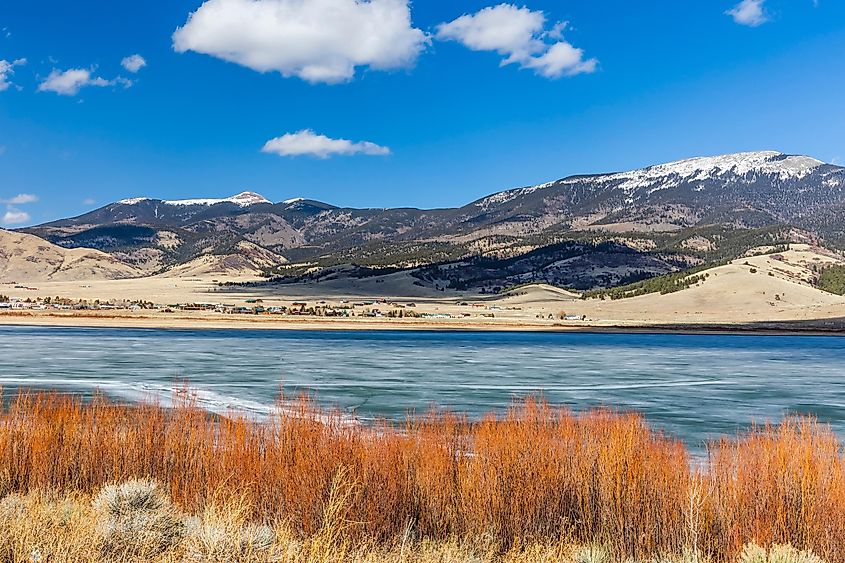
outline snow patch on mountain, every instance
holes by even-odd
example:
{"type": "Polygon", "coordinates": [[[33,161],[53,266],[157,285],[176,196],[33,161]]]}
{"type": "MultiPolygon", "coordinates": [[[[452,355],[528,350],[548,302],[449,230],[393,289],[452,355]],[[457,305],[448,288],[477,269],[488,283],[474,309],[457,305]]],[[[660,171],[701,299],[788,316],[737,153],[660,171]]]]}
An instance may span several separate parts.
{"type": "Polygon", "coordinates": [[[732,175],[741,177],[762,175],[777,176],[779,180],[800,179],[812,173],[814,169],[825,163],[809,157],[789,155],[773,151],[737,153],[713,157],[698,157],[627,172],[605,175],[595,179],[603,183],[620,182],[617,188],[630,192],[643,188],[648,188],[648,193],[676,187],[684,183],[693,183],[732,175]]]}
{"type": "Polygon", "coordinates": [[[247,191],[227,198],[215,199],[204,198],[200,199],[170,200],[163,201],[163,203],[170,205],[178,205],[182,206],[195,205],[214,205],[220,203],[233,203],[243,207],[264,203],[272,203],[259,194],[247,191]]]}
{"type": "Polygon", "coordinates": [[[140,203],[140,202],[149,200],[149,198],[141,197],[135,198],[129,198],[117,201],[116,204],[127,205],[134,205],[140,203]]]}
{"type": "MultiPolygon", "coordinates": [[[[736,153],[711,157],[697,157],[625,172],[606,174],[573,176],[561,180],[524,188],[512,189],[496,193],[478,201],[475,205],[485,210],[493,206],[501,205],[539,190],[558,185],[570,185],[593,183],[622,190],[629,194],[645,188],[647,196],[658,191],[715,179],[731,180],[736,177],[752,179],[758,175],[775,176],[781,181],[800,179],[812,174],[814,170],[826,163],[809,157],[797,155],[788,155],[774,151],[736,153]]],[[[699,192],[705,188],[701,185],[691,188],[699,192]]]]}
{"type": "Polygon", "coordinates": [[[521,196],[527,195],[535,191],[553,186],[559,182],[554,181],[529,187],[519,188],[512,189],[496,193],[477,202],[476,205],[486,211],[490,206],[503,204],[513,200],[521,196]]]}
{"type": "MultiPolygon", "coordinates": [[[[223,203],[233,203],[242,207],[246,207],[257,204],[268,203],[272,203],[258,193],[246,191],[227,198],[205,198],[174,200],[164,200],[161,202],[168,205],[181,206],[206,205],[207,206],[223,203]]],[[[151,198],[142,197],[125,199],[118,201],[117,204],[128,205],[133,205],[145,201],[149,201],[151,198]]]]}

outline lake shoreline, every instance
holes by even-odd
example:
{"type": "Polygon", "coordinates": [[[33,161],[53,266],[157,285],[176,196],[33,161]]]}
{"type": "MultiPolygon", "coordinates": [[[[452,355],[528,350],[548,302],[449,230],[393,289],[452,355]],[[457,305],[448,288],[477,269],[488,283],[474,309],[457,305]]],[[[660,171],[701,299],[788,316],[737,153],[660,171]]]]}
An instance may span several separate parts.
{"type": "Polygon", "coordinates": [[[845,336],[845,321],[824,319],[791,323],[782,321],[746,323],[734,323],[596,322],[589,321],[566,324],[558,321],[548,322],[528,322],[509,319],[472,320],[450,319],[394,319],[322,318],[318,317],[300,318],[284,317],[228,316],[224,318],[215,318],[207,315],[139,314],[66,314],[58,313],[17,312],[13,313],[0,313],[0,326],[24,326],[80,328],[206,330],[284,330],[325,331],[425,331],[448,332],[518,332],[640,334],[689,334],[791,336],[845,336]],[[816,323],[825,323],[830,326],[820,326],[816,323]]]}

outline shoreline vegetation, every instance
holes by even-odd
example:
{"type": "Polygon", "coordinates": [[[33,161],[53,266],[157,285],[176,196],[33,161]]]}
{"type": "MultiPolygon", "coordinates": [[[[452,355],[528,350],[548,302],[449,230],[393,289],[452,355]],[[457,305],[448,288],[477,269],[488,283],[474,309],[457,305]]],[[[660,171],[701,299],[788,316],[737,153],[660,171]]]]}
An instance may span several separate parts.
{"type": "Polygon", "coordinates": [[[155,404],[119,405],[99,395],[90,400],[48,392],[23,392],[5,398],[0,416],[0,559],[7,561],[402,561],[426,563],[437,561],[532,561],[688,563],[845,562],[845,467],[840,444],[829,428],[811,418],[792,418],[710,443],[705,466],[695,467],[682,442],[650,428],[641,415],[600,409],[578,414],[530,398],[514,404],[507,413],[474,419],[439,411],[409,417],[402,424],[353,425],[339,413],[319,408],[306,398],[279,401],[278,414],[267,422],[212,415],[194,406],[189,388],[175,391],[177,406],[166,409],[155,404]]]}

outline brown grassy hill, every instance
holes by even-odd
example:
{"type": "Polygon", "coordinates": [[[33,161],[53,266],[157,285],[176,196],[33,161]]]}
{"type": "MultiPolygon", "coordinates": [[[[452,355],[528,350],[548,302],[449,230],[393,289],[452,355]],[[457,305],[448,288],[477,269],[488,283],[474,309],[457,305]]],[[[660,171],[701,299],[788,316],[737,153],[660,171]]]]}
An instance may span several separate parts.
{"type": "Polygon", "coordinates": [[[97,250],[83,248],[65,249],[33,235],[8,231],[0,229],[0,281],[8,282],[79,281],[121,279],[137,277],[143,274],[139,270],[122,262],[113,256],[97,250]]]}
{"type": "Polygon", "coordinates": [[[163,273],[161,277],[206,277],[210,275],[216,275],[228,277],[256,278],[264,271],[270,268],[276,267],[287,262],[285,258],[267,249],[250,242],[242,241],[236,245],[236,249],[232,253],[217,255],[204,255],[174,267],[163,273]]]}

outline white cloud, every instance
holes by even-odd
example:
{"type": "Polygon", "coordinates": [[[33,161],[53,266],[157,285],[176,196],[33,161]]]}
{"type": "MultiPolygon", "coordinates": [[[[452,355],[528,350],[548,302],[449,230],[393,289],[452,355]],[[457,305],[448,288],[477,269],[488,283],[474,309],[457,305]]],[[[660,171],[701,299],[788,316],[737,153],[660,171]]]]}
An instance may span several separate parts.
{"type": "Polygon", "coordinates": [[[86,206],[90,206],[96,204],[96,200],[92,198],[85,198],[82,202],[82,204],[86,206]]]}
{"type": "Polygon", "coordinates": [[[29,214],[13,206],[18,205],[22,205],[32,203],[38,201],[38,197],[32,194],[22,193],[8,199],[0,199],[0,203],[6,204],[6,211],[2,218],[2,223],[8,225],[15,225],[29,222],[31,218],[29,214]]]}
{"type": "Polygon", "coordinates": [[[143,67],[147,66],[146,60],[142,56],[138,54],[133,54],[122,59],[121,64],[123,68],[129,72],[133,73],[137,73],[143,67]]]}
{"type": "Polygon", "coordinates": [[[550,46],[546,53],[537,57],[532,57],[522,64],[526,67],[535,69],[537,73],[548,78],[557,78],[563,76],[572,76],[583,73],[591,73],[595,72],[598,62],[595,58],[585,60],[583,50],[575,47],[565,41],[561,41],[550,46]]]}
{"type": "Polygon", "coordinates": [[[20,205],[37,202],[38,198],[36,195],[32,194],[21,193],[9,199],[0,199],[0,203],[7,204],[16,205],[20,205]]]}
{"type": "Polygon", "coordinates": [[[736,23],[752,27],[757,27],[769,21],[769,17],[765,11],[764,6],[765,0],[741,0],[738,4],[724,13],[731,16],[736,23]]]}
{"type": "Polygon", "coordinates": [[[30,215],[13,207],[9,206],[6,212],[3,216],[2,221],[4,224],[11,225],[15,225],[30,222],[30,215]]]}
{"type": "Polygon", "coordinates": [[[472,50],[497,51],[500,55],[507,56],[506,63],[525,58],[544,49],[544,44],[540,37],[545,25],[545,15],[540,11],[532,11],[527,8],[518,8],[513,5],[501,4],[494,7],[487,7],[472,15],[466,14],[450,22],[438,25],[436,38],[443,40],[451,40],[460,42],[472,50]]]}
{"type": "Polygon", "coordinates": [[[10,62],[4,59],[0,61],[0,92],[5,91],[12,85],[9,79],[10,75],[14,74],[14,67],[26,64],[27,60],[22,58],[10,62]]]}
{"type": "Polygon", "coordinates": [[[385,70],[411,67],[430,40],[424,32],[412,26],[408,0],[206,0],[173,35],[173,47],[178,52],[193,51],[206,54],[262,72],[277,71],[286,77],[295,76],[313,83],[336,83],[352,80],[358,67],[385,70]]]}
{"type": "Polygon", "coordinates": [[[452,21],[437,26],[436,38],[441,40],[456,41],[473,50],[480,51],[494,51],[503,57],[501,65],[517,63],[523,68],[533,69],[539,75],[550,78],[595,72],[598,62],[595,58],[585,59],[583,50],[575,47],[563,39],[563,32],[566,26],[566,22],[559,22],[546,31],[546,17],[542,11],[533,11],[527,8],[505,3],[485,8],[473,14],[466,14],[452,21]]]}
{"type": "Polygon", "coordinates": [[[104,79],[100,77],[92,76],[92,71],[87,69],[71,69],[64,71],[54,69],[50,74],[38,87],[38,91],[47,91],[54,92],[61,95],[74,96],[79,92],[81,88],[89,86],[95,86],[102,87],[111,85],[115,82],[104,79]]]}
{"type": "Polygon", "coordinates": [[[390,155],[390,149],[368,141],[354,142],[343,139],[333,139],[324,135],[316,134],[313,130],[305,129],[293,133],[289,133],[266,142],[260,151],[283,156],[299,156],[308,155],[324,159],[334,155],[352,155],[356,154],[375,155],[390,155]]]}

